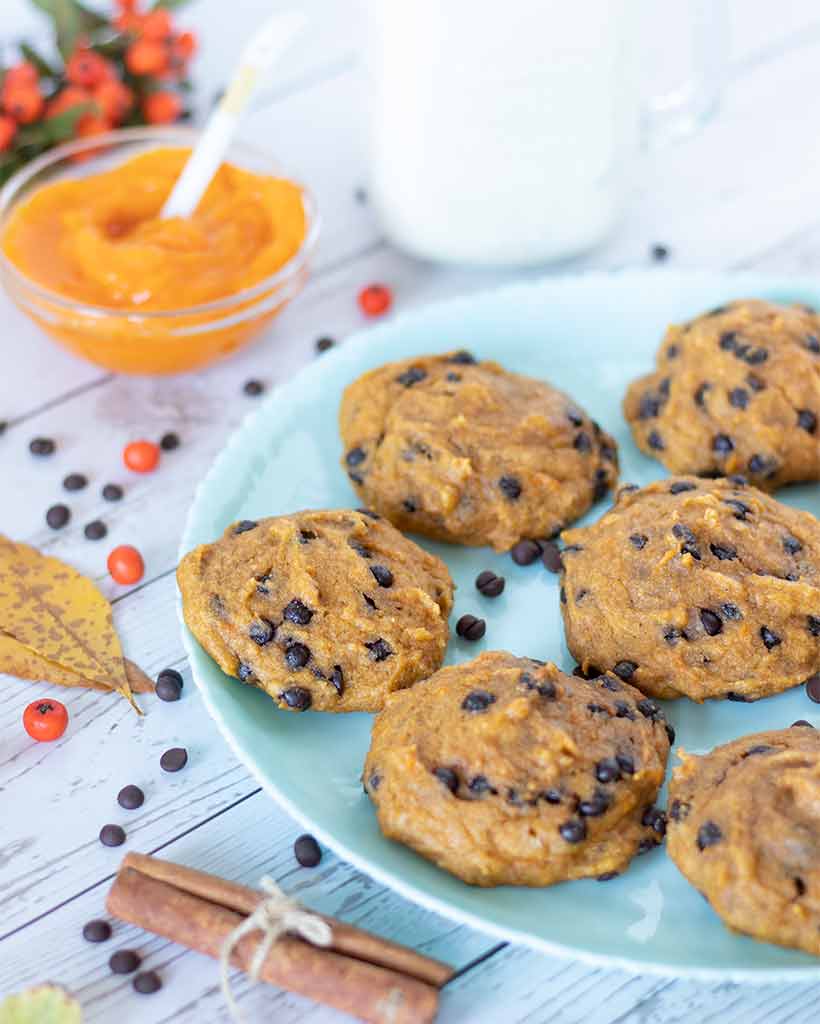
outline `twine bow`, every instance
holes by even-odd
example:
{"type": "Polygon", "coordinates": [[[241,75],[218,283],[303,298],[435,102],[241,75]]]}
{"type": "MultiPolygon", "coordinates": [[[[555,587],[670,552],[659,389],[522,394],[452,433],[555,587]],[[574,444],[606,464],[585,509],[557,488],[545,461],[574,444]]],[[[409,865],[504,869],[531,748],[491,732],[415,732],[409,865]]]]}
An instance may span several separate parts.
{"type": "Polygon", "coordinates": [[[288,897],[271,877],[264,875],[260,881],[260,887],[267,895],[254,912],[237,926],[226,939],[222,946],[220,960],[222,993],[231,1016],[237,1024],[241,1024],[243,1017],[232,993],[230,978],[230,958],[235,948],[244,936],[254,931],[260,931],[262,935],[251,960],[248,973],[252,980],[256,981],[274,943],[285,933],[295,934],[315,946],[328,947],[332,939],[332,929],[321,917],[302,908],[298,902],[288,897]]]}

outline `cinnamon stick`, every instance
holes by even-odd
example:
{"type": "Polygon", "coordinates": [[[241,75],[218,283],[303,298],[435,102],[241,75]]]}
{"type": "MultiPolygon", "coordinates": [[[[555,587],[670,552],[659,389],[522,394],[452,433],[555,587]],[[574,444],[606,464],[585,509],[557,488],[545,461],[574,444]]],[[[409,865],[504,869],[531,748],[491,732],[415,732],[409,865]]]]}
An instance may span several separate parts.
{"type": "MultiPolygon", "coordinates": [[[[305,996],[349,1014],[369,1024],[431,1024],[437,1013],[438,993],[434,987],[391,970],[327,949],[321,949],[299,939],[285,936],[275,943],[260,972],[260,980],[305,996]]],[[[113,916],[217,959],[227,937],[245,919],[244,915],[152,877],[124,863],[108,895],[106,908],[113,916]]],[[[231,955],[231,964],[247,972],[259,939],[254,933],[242,937],[231,955]]]]}
{"type": "MultiPolygon", "coordinates": [[[[439,988],[449,981],[454,972],[449,965],[422,955],[413,950],[349,925],[328,916],[319,915],[330,925],[333,935],[331,947],[334,951],[396,971],[439,988]]],[[[123,865],[231,910],[248,917],[265,897],[263,893],[197,870],[138,853],[128,853],[124,859],[123,865]]]]}

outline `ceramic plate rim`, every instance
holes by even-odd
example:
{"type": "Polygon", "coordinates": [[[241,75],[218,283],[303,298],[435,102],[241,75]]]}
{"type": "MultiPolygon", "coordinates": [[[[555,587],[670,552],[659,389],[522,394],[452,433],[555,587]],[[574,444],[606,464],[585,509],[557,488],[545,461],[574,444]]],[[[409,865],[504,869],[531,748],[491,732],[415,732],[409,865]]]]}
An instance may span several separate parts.
{"type": "MultiPolygon", "coordinates": [[[[210,659],[184,624],[180,595],[177,591],[176,608],[183,644],[195,683],[208,712],[233,753],[270,797],[299,823],[350,865],[418,906],[495,938],[568,960],[638,974],[708,982],[724,981],[763,984],[820,980],[820,966],[720,968],[647,962],[617,955],[599,953],[548,940],[525,931],[499,925],[436,896],[369,861],[312,820],[309,814],[294,803],[261,769],[253,756],[243,750],[209,694],[208,685],[197,670],[200,659],[210,659]]],[[[343,358],[342,354],[377,346],[382,338],[400,330],[403,324],[437,309],[451,309],[495,296],[503,299],[516,294],[587,282],[636,279],[648,281],[655,277],[676,278],[689,285],[723,279],[737,282],[739,295],[745,294],[744,282],[750,283],[750,295],[757,291],[818,291],[820,283],[813,277],[776,275],[751,271],[642,269],[631,269],[553,274],[474,291],[417,306],[376,325],[362,328],[346,336],[343,347],[321,356],[323,366],[331,366],[343,358]]],[[[256,423],[276,401],[285,386],[291,387],[302,374],[309,372],[318,364],[309,362],[288,379],[275,386],[257,408],[249,412],[228,439],[197,486],[187,513],[178,553],[178,560],[194,545],[191,537],[202,495],[256,423]]]]}

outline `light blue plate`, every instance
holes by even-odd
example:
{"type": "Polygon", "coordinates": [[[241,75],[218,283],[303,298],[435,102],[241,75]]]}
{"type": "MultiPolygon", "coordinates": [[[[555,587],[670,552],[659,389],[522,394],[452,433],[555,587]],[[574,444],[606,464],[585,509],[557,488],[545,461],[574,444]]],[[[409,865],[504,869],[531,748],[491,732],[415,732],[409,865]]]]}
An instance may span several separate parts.
{"type": "MultiPolygon", "coordinates": [[[[357,500],[338,464],[337,410],[343,388],[362,372],[388,360],[462,347],[569,391],[620,444],[622,480],[646,484],[666,471],[635,448],[619,407],[628,381],[649,369],[664,326],[736,297],[755,296],[820,304],[820,284],[750,275],[688,274],[660,271],[554,278],[435,305],[360,333],[280,387],[236,433],[199,488],[188,519],[181,550],[215,539],[230,521],[311,508],[356,506],[357,500]]],[[[183,632],[195,679],[210,711],[234,751],[267,789],[290,813],[349,862],[418,903],[504,939],[593,962],[679,976],[766,981],[820,978],[820,963],[809,956],[732,934],[676,869],[662,848],[636,860],[624,876],[608,883],[573,882],[538,891],[508,887],[486,890],[469,887],[401,846],[382,838],[359,778],[369,739],[371,716],[281,713],[265,694],[226,678],[187,632],[183,632]]],[[[538,565],[518,568],[507,555],[421,541],[447,562],[458,587],[453,620],[468,611],[487,618],[486,639],[473,645],[452,639],[446,662],[456,664],[492,647],[554,661],[568,671],[575,665],[564,644],[555,576],[538,565]],[[498,600],[483,599],[473,586],[477,573],[486,567],[504,575],[509,583],[498,600]]],[[[816,710],[801,688],[749,706],[722,701],[697,706],[684,700],[666,705],[682,746],[696,753],[748,732],[784,726],[801,717],[820,723],[816,710]]],[[[820,513],[818,488],[814,485],[781,492],[783,501],[820,513]]],[[[587,518],[599,517],[607,503],[602,501],[587,518]]]]}

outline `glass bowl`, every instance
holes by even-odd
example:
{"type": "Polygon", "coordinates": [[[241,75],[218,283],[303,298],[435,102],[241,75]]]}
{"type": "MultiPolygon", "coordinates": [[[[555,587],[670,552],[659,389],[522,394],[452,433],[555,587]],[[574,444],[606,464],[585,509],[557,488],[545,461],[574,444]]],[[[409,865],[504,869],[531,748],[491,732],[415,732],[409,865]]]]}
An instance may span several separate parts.
{"type": "MultiPolygon", "coordinates": [[[[304,285],[319,232],[319,219],[312,195],[302,188],[307,232],[299,250],[279,271],[252,286],[214,301],[183,308],[141,312],[85,304],[54,292],[33,281],[0,251],[0,280],[15,304],[61,346],[96,364],[117,372],[141,374],[171,374],[205,366],[251,343],[304,285]]],[[[0,192],[0,234],[13,208],[39,187],[53,181],[86,176],[108,170],[139,153],[162,146],[194,147],[200,135],[196,130],[179,126],[124,129],[62,145],[35,159],[11,177],[0,192]]],[[[226,161],[256,173],[287,177],[268,155],[240,143],[233,143],[226,161]]]]}

